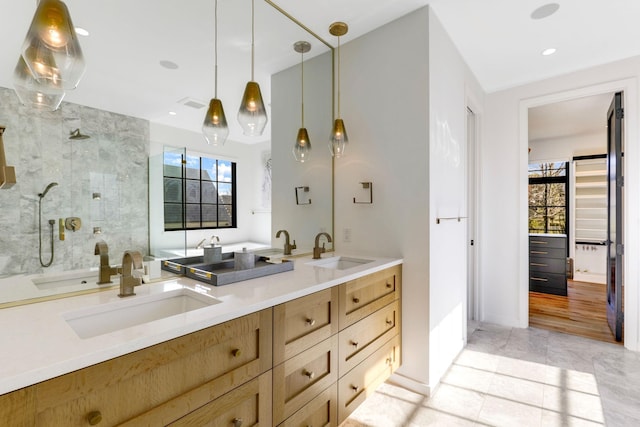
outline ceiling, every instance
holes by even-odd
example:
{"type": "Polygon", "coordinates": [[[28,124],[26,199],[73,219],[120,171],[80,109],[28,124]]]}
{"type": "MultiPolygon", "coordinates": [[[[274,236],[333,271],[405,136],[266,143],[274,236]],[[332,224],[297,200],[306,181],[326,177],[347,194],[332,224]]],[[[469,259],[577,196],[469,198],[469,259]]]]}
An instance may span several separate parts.
{"type": "MultiPolygon", "coordinates": [[[[533,20],[530,16],[534,9],[551,1],[519,0],[326,0],[320,2],[303,2],[299,0],[273,0],[278,5],[307,26],[331,45],[336,45],[336,38],[328,34],[329,23],[339,20],[349,23],[349,33],[341,39],[344,43],[427,4],[431,5],[485,91],[491,92],[640,54],[640,3],[636,0],[555,0],[561,6],[556,13],[544,19],[533,20]],[[549,47],[555,47],[558,53],[545,57],[539,53],[549,47]]],[[[66,0],[75,25],[86,28],[91,34],[80,39],[87,64],[87,70],[77,89],[68,93],[65,100],[199,132],[206,108],[194,109],[178,102],[188,98],[206,105],[214,93],[214,0],[138,0],[134,2],[123,0],[96,1],[66,0]],[[179,69],[165,69],[158,64],[163,60],[175,62],[179,69]]],[[[219,0],[218,98],[222,99],[231,129],[230,140],[248,143],[269,140],[269,127],[262,138],[249,138],[242,135],[235,118],[244,86],[250,78],[250,0],[219,0]]],[[[270,98],[269,75],[298,63],[301,57],[291,48],[294,42],[303,39],[312,41],[312,50],[305,58],[328,51],[328,47],[314,39],[261,0],[256,0],[255,79],[260,85],[267,104],[270,98]]],[[[1,24],[0,86],[12,88],[12,74],[37,1],[0,0],[0,6],[12,16],[1,24]]]]}

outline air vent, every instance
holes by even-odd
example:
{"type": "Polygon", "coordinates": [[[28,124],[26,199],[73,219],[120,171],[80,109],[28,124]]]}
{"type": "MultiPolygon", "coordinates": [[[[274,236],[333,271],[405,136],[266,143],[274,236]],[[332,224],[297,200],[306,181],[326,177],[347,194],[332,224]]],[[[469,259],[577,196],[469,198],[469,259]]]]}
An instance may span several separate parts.
{"type": "Polygon", "coordinates": [[[180,100],[177,102],[185,106],[190,107],[196,109],[201,109],[207,106],[207,104],[203,102],[202,101],[187,97],[180,100]]]}

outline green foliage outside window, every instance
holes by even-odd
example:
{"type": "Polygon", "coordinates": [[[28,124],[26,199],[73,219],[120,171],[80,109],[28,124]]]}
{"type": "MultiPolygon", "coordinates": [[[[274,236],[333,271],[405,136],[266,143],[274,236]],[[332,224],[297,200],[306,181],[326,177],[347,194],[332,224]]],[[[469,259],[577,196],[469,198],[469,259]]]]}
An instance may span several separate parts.
{"type": "Polygon", "coordinates": [[[554,162],[552,163],[529,164],[529,233],[563,234],[567,234],[567,224],[568,162],[554,162]]]}

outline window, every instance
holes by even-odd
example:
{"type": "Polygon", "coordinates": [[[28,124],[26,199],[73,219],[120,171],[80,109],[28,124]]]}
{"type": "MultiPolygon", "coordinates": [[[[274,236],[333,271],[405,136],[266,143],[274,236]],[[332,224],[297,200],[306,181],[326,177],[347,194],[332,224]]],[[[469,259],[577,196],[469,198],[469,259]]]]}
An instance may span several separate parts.
{"type": "Polygon", "coordinates": [[[164,217],[165,231],[196,229],[231,228],[236,228],[236,166],[234,162],[182,154],[174,152],[165,152],[163,168],[164,172],[164,217]]]}
{"type": "Polygon", "coordinates": [[[568,162],[530,164],[528,169],[529,179],[529,191],[528,195],[529,205],[529,233],[567,234],[568,228],[567,218],[568,204],[568,162]]]}

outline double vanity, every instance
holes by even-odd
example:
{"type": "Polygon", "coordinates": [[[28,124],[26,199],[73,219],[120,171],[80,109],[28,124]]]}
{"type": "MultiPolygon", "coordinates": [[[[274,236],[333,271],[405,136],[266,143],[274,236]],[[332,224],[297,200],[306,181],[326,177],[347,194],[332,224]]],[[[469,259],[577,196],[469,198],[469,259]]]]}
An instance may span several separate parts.
{"type": "Polygon", "coordinates": [[[212,286],[185,276],[170,275],[157,282],[136,286],[134,297],[118,298],[118,288],[0,310],[0,338],[9,350],[0,354],[0,419],[19,425],[195,425],[227,425],[236,427],[254,425],[336,425],[343,421],[364,399],[400,365],[400,318],[401,260],[326,254],[324,258],[298,257],[289,259],[292,270],[222,286],[212,286]]]}

